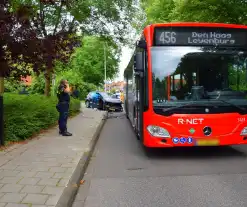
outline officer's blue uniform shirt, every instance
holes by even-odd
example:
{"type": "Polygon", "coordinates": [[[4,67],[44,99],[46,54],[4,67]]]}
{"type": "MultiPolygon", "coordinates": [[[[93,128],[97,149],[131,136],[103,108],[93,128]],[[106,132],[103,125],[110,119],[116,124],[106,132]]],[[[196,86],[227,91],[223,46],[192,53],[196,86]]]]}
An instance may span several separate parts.
{"type": "Polygon", "coordinates": [[[63,85],[60,85],[58,88],[58,94],[57,94],[59,102],[70,102],[70,97],[69,93],[64,92],[64,88],[65,89],[63,85]]]}

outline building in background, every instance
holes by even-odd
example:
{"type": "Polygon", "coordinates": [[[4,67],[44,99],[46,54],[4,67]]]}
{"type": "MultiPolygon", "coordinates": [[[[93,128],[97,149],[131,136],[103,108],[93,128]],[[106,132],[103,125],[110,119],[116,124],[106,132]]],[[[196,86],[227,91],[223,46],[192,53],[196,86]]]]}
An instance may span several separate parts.
{"type": "Polygon", "coordinates": [[[21,81],[25,84],[23,85],[30,86],[32,82],[32,77],[30,76],[26,76],[28,77],[21,77],[21,81]]]}
{"type": "Polygon", "coordinates": [[[107,92],[116,91],[118,91],[119,92],[124,90],[125,82],[123,81],[116,81],[118,82],[114,82],[106,84],[106,88],[107,92]]]}

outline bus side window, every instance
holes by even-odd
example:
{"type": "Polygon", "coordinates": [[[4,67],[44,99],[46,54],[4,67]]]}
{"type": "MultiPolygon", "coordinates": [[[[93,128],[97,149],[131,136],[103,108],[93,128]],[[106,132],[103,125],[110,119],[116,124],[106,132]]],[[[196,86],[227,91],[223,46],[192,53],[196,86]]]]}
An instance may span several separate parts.
{"type": "Polygon", "coordinates": [[[132,75],[132,92],[135,93],[136,87],[136,82],[134,72],[134,66],[133,64],[132,75]]]}
{"type": "Polygon", "coordinates": [[[144,76],[144,92],[143,90],[144,94],[144,111],[148,110],[148,58],[147,51],[145,51],[145,61],[144,76]]]}

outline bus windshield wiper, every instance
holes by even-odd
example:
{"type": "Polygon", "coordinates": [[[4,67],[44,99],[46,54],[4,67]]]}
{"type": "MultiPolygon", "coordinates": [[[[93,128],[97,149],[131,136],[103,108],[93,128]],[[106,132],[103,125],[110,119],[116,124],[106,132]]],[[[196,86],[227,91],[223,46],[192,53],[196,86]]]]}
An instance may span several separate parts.
{"type": "Polygon", "coordinates": [[[193,102],[186,104],[182,105],[169,108],[167,108],[163,109],[164,112],[173,111],[171,110],[182,108],[188,106],[195,106],[199,105],[200,106],[204,106],[204,104],[199,104],[195,102],[193,102]]]}
{"type": "Polygon", "coordinates": [[[224,100],[216,100],[224,103],[225,103],[236,108],[237,109],[239,109],[242,113],[246,113],[247,112],[246,109],[243,108],[237,105],[224,100]]]}

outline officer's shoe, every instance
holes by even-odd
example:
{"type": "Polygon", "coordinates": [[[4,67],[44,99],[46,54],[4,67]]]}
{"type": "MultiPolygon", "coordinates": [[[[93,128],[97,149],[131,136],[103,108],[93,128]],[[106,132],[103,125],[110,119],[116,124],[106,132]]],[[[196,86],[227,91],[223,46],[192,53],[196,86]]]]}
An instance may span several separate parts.
{"type": "Polygon", "coordinates": [[[60,135],[64,136],[72,136],[72,134],[68,132],[65,132],[60,135]]]}

